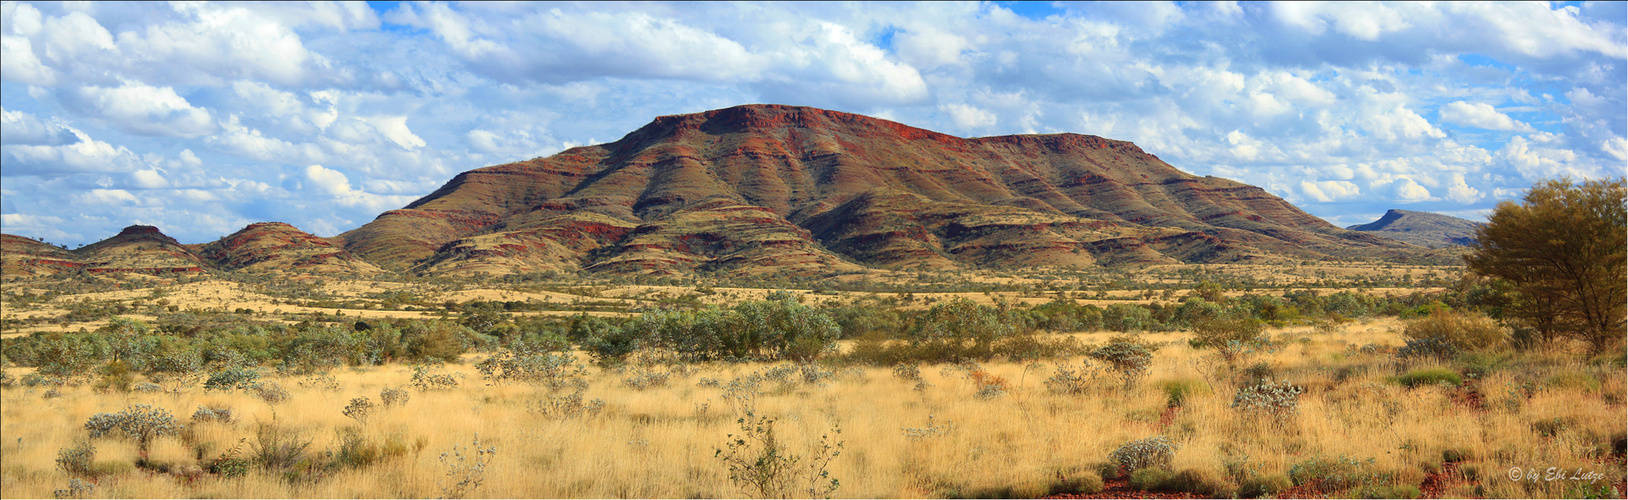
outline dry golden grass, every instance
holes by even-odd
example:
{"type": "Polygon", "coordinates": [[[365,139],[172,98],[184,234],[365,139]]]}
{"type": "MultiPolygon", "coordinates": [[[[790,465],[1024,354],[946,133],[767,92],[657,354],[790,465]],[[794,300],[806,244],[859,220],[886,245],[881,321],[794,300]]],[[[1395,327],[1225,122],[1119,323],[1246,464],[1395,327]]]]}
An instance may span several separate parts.
{"type": "MultiPolygon", "coordinates": [[[[1417,485],[1448,448],[1468,450],[1481,478],[1448,491],[1455,496],[1473,495],[1475,485],[1492,497],[1565,496],[1573,481],[1515,482],[1504,477],[1510,467],[1582,467],[1623,477],[1619,466],[1596,461],[1600,441],[1623,431],[1625,379],[1620,370],[1595,368],[1563,355],[1539,356],[1526,367],[1494,372],[1479,384],[1489,409],[1476,411],[1453,399],[1454,389],[1439,387],[1407,389],[1385,379],[1394,373],[1386,355],[1347,354],[1346,345],[1402,345],[1401,323],[1389,320],[1348,324],[1338,332],[1320,333],[1306,327],[1268,331],[1289,347],[1260,359],[1306,390],[1298,415],[1281,429],[1230,408],[1234,386],[1201,361],[1207,353],[1190,349],[1181,333],[1146,334],[1144,340],[1165,342],[1148,377],[1127,391],[1113,378],[1095,381],[1088,396],[1057,395],[1044,389],[1053,366],[989,362],[983,369],[1008,381],[1008,393],[989,400],[974,397],[977,386],[953,367],[923,366],[924,392],[884,368],[848,369],[823,385],[769,383],[757,403],[758,413],[779,418],[780,437],[797,455],[835,426],[844,445],[829,471],[841,481],[838,497],[942,497],[1010,487],[1040,492],[1059,471],[1086,469],[1126,442],[1163,433],[1179,444],[1174,468],[1197,468],[1225,478],[1224,461],[1245,456],[1263,472],[1279,473],[1314,457],[1374,458],[1376,469],[1394,473],[1399,483],[1417,485]],[[1563,381],[1516,406],[1503,406],[1505,384],[1530,376],[1563,381]],[[1198,387],[1167,425],[1160,423],[1167,404],[1161,384],[1180,379],[1198,387]],[[905,428],[928,428],[929,417],[948,431],[928,437],[908,438],[905,428]],[[1533,423],[1559,418],[1565,423],[1553,437],[1540,436],[1533,423]],[[1369,367],[1341,381],[1338,372],[1347,367],[1369,367]]],[[[247,394],[191,391],[178,394],[98,393],[85,386],[61,389],[61,397],[43,398],[43,390],[16,387],[0,390],[0,497],[48,497],[70,479],[53,465],[58,451],[87,439],[82,425],[90,415],[144,402],[167,409],[184,422],[197,406],[231,407],[239,414],[236,424],[192,423],[183,437],[160,438],[151,453],[154,461],[183,467],[212,459],[242,439],[254,441],[256,424],[278,425],[311,440],[312,456],[338,449],[341,429],[356,428],[372,443],[396,442],[406,450],[361,469],[336,470],[320,480],[291,482],[261,471],[230,480],[207,474],[192,482],[134,468],[135,445],[115,439],[97,439],[97,462],[113,473],[100,478],[94,497],[430,497],[443,495],[441,454],[478,438],[497,452],[475,497],[735,497],[751,494],[732,485],[715,453],[739,427],[721,388],[697,386],[704,377],[724,381],[765,365],[705,365],[665,386],[637,391],[621,383],[629,375],[592,369],[585,397],[607,401],[601,415],[554,420],[527,409],[551,393],[530,384],[485,385],[468,363],[447,368],[465,375],[459,388],[441,391],[414,391],[407,406],[384,410],[363,426],[340,413],[354,396],[378,400],[382,388],[407,386],[411,371],[396,365],[333,372],[339,391],[301,387],[301,377],[274,379],[294,394],[289,402],[271,405],[247,394]]],[[[1098,342],[1108,334],[1091,332],[1080,338],[1098,342]]]]}

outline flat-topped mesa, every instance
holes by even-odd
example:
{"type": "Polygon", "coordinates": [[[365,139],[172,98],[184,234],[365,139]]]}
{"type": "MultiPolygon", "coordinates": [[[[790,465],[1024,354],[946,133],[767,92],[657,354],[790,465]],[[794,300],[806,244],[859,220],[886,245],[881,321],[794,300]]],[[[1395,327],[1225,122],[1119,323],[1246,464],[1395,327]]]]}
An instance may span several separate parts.
{"type": "MultiPolygon", "coordinates": [[[[526,269],[574,270],[644,269],[663,259],[699,269],[716,269],[724,261],[748,267],[795,260],[694,251],[696,246],[650,239],[738,230],[741,221],[713,216],[717,200],[755,208],[809,232],[820,248],[810,247],[870,266],[1086,266],[1106,262],[1211,262],[1283,257],[1299,259],[1408,252],[1406,245],[1338,228],[1255,186],[1185,173],[1131,143],[1080,134],[1011,135],[966,139],[857,114],[786,105],[747,105],[690,114],[661,116],[612,143],[574,148],[556,155],[466,171],[429,195],[334,239],[358,256],[387,268],[423,270],[479,269],[490,273],[525,263],[526,269]],[[582,238],[585,227],[615,228],[626,236],[582,238]]],[[[749,245],[790,244],[793,232],[764,233],[749,245]]]]}
{"type": "Polygon", "coordinates": [[[164,235],[156,226],[142,225],[132,225],[124,228],[118,235],[119,236],[129,235],[150,234],[164,235]]]}
{"type": "Polygon", "coordinates": [[[854,127],[886,132],[908,140],[928,139],[942,143],[965,142],[963,138],[906,125],[893,121],[849,113],[808,107],[768,104],[753,104],[689,114],[661,116],[627,136],[634,137],[665,136],[676,130],[697,130],[713,135],[792,128],[819,129],[854,127]]]}

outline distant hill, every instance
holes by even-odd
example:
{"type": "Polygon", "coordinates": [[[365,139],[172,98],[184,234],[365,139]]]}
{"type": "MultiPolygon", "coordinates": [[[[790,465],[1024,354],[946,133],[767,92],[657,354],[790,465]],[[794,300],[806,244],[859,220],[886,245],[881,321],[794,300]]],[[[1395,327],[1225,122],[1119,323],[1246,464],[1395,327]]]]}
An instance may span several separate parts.
{"type": "Polygon", "coordinates": [[[1486,224],[1434,213],[1391,209],[1378,220],[1372,223],[1349,226],[1347,229],[1375,234],[1430,248],[1439,248],[1451,246],[1466,246],[1473,243],[1476,229],[1486,224]]]}
{"type": "Polygon", "coordinates": [[[237,232],[214,242],[195,246],[198,255],[217,268],[253,272],[274,271],[296,271],[316,273],[371,274],[382,270],[358,258],[349,252],[325,239],[303,232],[291,225],[279,222],[253,223],[237,232]]]}
{"type": "Polygon", "coordinates": [[[124,228],[118,235],[74,250],[69,250],[16,235],[0,235],[0,260],[5,278],[29,278],[81,272],[93,274],[124,273],[152,274],[165,273],[200,273],[212,270],[337,275],[364,275],[382,272],[378,267],[364,261],[326,239],[303,232],[284,222],[254,223],[238,232],[211,243],[182,245],[153,226],[135,225],[124,228]]]}
{"type": "Polygon", "coordinates": [[[1090,266],[1150,263],[1263,261],[1333,257],[1408,258],[1422,249],[1330,225],[1259,188],[1224,179],[1189,175],[1130,143],[1077,134],[1021,135],[965,139],[865,116],[804,107],[749,105],[693,114],[661,117],[613,143],[569,149],[553,156],[467,171],[427,196],[334,239],[358,256],[385,268],[431,273],[574,271],[654,273],[715,272],[733,274],[833,272],[860,268],[1090,266]]]}

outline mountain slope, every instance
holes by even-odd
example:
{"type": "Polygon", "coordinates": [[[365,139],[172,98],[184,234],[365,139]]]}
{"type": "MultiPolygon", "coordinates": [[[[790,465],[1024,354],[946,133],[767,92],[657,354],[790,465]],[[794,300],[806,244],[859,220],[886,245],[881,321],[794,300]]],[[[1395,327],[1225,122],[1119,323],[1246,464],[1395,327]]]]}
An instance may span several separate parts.
{"type": "MultiPolygon", "coordinates": [[[[672,218],[693,207],[752,206],[783,222],[756,224],[768,228],[784,223],[806,230],[812,239],[793,252],[844,258],[871,266],[951,266],[1086,265],[1145,262],[1215,262],[1273,257],[1394,256],[1414,252],[1407,245],[1335,227],[1258,188],[1219,178],[1190,176],[1130,143],[1074,134],[1030,135],[964,139],[864,116],[803,107],[751,105],[687,115],[664,116],[612,143],[571,149],[553,156],[463,172],[432,194],[335,238],[356,255],[385,267],[439,272],[479,268],[489,272],[512,268],[632,270],[620,264],[655,246],[679,248],[673,240],[687,234],[732,234],[740,225],[728,217],[689,217],[681,223],[672,218]],[[590,219],[608,229],[676,224],[682,228],[647,233],[662,242],[627,245],[608,232],[590,245],[568,242],[548,225],[590,219]],[[502,255],[480,251],[483,239],[517,245],[502,255]],[[474,258],[480,265],[457,264],[474,258]]],[[[724,267],[733,273],[755,273],[774,261],[734,260],[740,266],[724,265],[726,254],[704,252],[670,260],[681,269],[724,267]]],[[[771,239],[791,243],[793,231],[771,239]]]]}
{"type": "Polygon", "coordinates": [[[293,226],[279,222],[253,223],[241,230],[214,242],[198,246],[198,255],[217,268],[253,272],[275,272],[296,271],[327,274],[372,274],[382,271],[329,241],[299,230],[293,226]]]}
{"type": "Polygon", "coordinates": [[[136,272],[140,273],[163,272],[202,272],[206,264],[193,252],[162,232],[155,226],[133,225],[125,228],[117,235],[71,251],[89,272],[136,272]]]}
{"type": "Polygon", "coordinates": [[[1433,248],[1470,245],[1474,240],[1475,230],[1486,224],[1434,213],[1391,209],[1379,219],[1372,223],[1350,226],[1346,229],[1374,234],[1421,246],[1433,248]]]}
{"type": "Polygon", "coordinates": [[[25,237],[7,234],[0,234],[0,276],[7,278],[27,278],[50,275],[62,272],[83,268],[84,264],[71,251],[25,237]]]}

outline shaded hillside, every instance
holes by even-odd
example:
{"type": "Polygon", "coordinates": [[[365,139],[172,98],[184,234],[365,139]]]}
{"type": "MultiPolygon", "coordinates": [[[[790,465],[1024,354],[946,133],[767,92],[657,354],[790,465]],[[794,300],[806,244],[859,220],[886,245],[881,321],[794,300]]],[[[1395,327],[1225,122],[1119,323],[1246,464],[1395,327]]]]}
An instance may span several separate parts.
{"type": "Polygon", "coordinates": [[[1349,226],[1350,230],[1366,232],[1395,239],[1417,245],[1433,248],[1452,246],[1467,246],[1474,242],[1475,231],[1486,224],[1449,216],[1431,213],[1391,209],[1378,220],[1372,223],[1349,226]]]}
{"type": "Polygon", "coordinates": [[[25,237],[7,234],[0,234],[0,276],[7,278],[27,278],[39,276],[46,276],[66,271],[71,271],[83,268],[84,264],[68,250],[25,237]]]}
{"type": "Polygon", "coordinates": [[[252,224],[233,234],[211,243],[197,246],[198,255],[215,267],[226,270],[240,270],[248,272],[285,272],[292,271],[329,274],[370,274],[380,272],[379,268],[358,258],[340,246],[281,222],[266,222],[252,224]]]}
{"type": "Polygon", "coordinates": [[[99,273],[104,272],[202,272],[206,264],[194,253],[153,226],[133,225],[123,229],[118,235],[74,250],[73,254],[84,264],[87,271],[99,273]]]}
{"type": "Polygon", "coordinates": [[[964,139],[864,116],[803,107],[751,105],[687,115],[663,116],[613,143],[569,149],[554,156],[463,172],[431,194],[336,238],[351,252],[384,267],[435,272],[539,269],[635,271],[713,269],[737,274],[774,271],[793,261],[792,272],[834,266],[836,254],[863,265],[957,267],[1067,266],[1170,262],[1224,262],[1278,258],[1403,257],[1418,249],[1368,234],[1339,229],[1256,187],[1224,179],[1189,175],[1126,142],[1073,134],[1027,135],[964,139]],[[747,257],[732,249],[748,242],[766,250],[747,257]],[[750,225],[730,212],[703,214],[725,209],[752,212],[750,225]]]}

